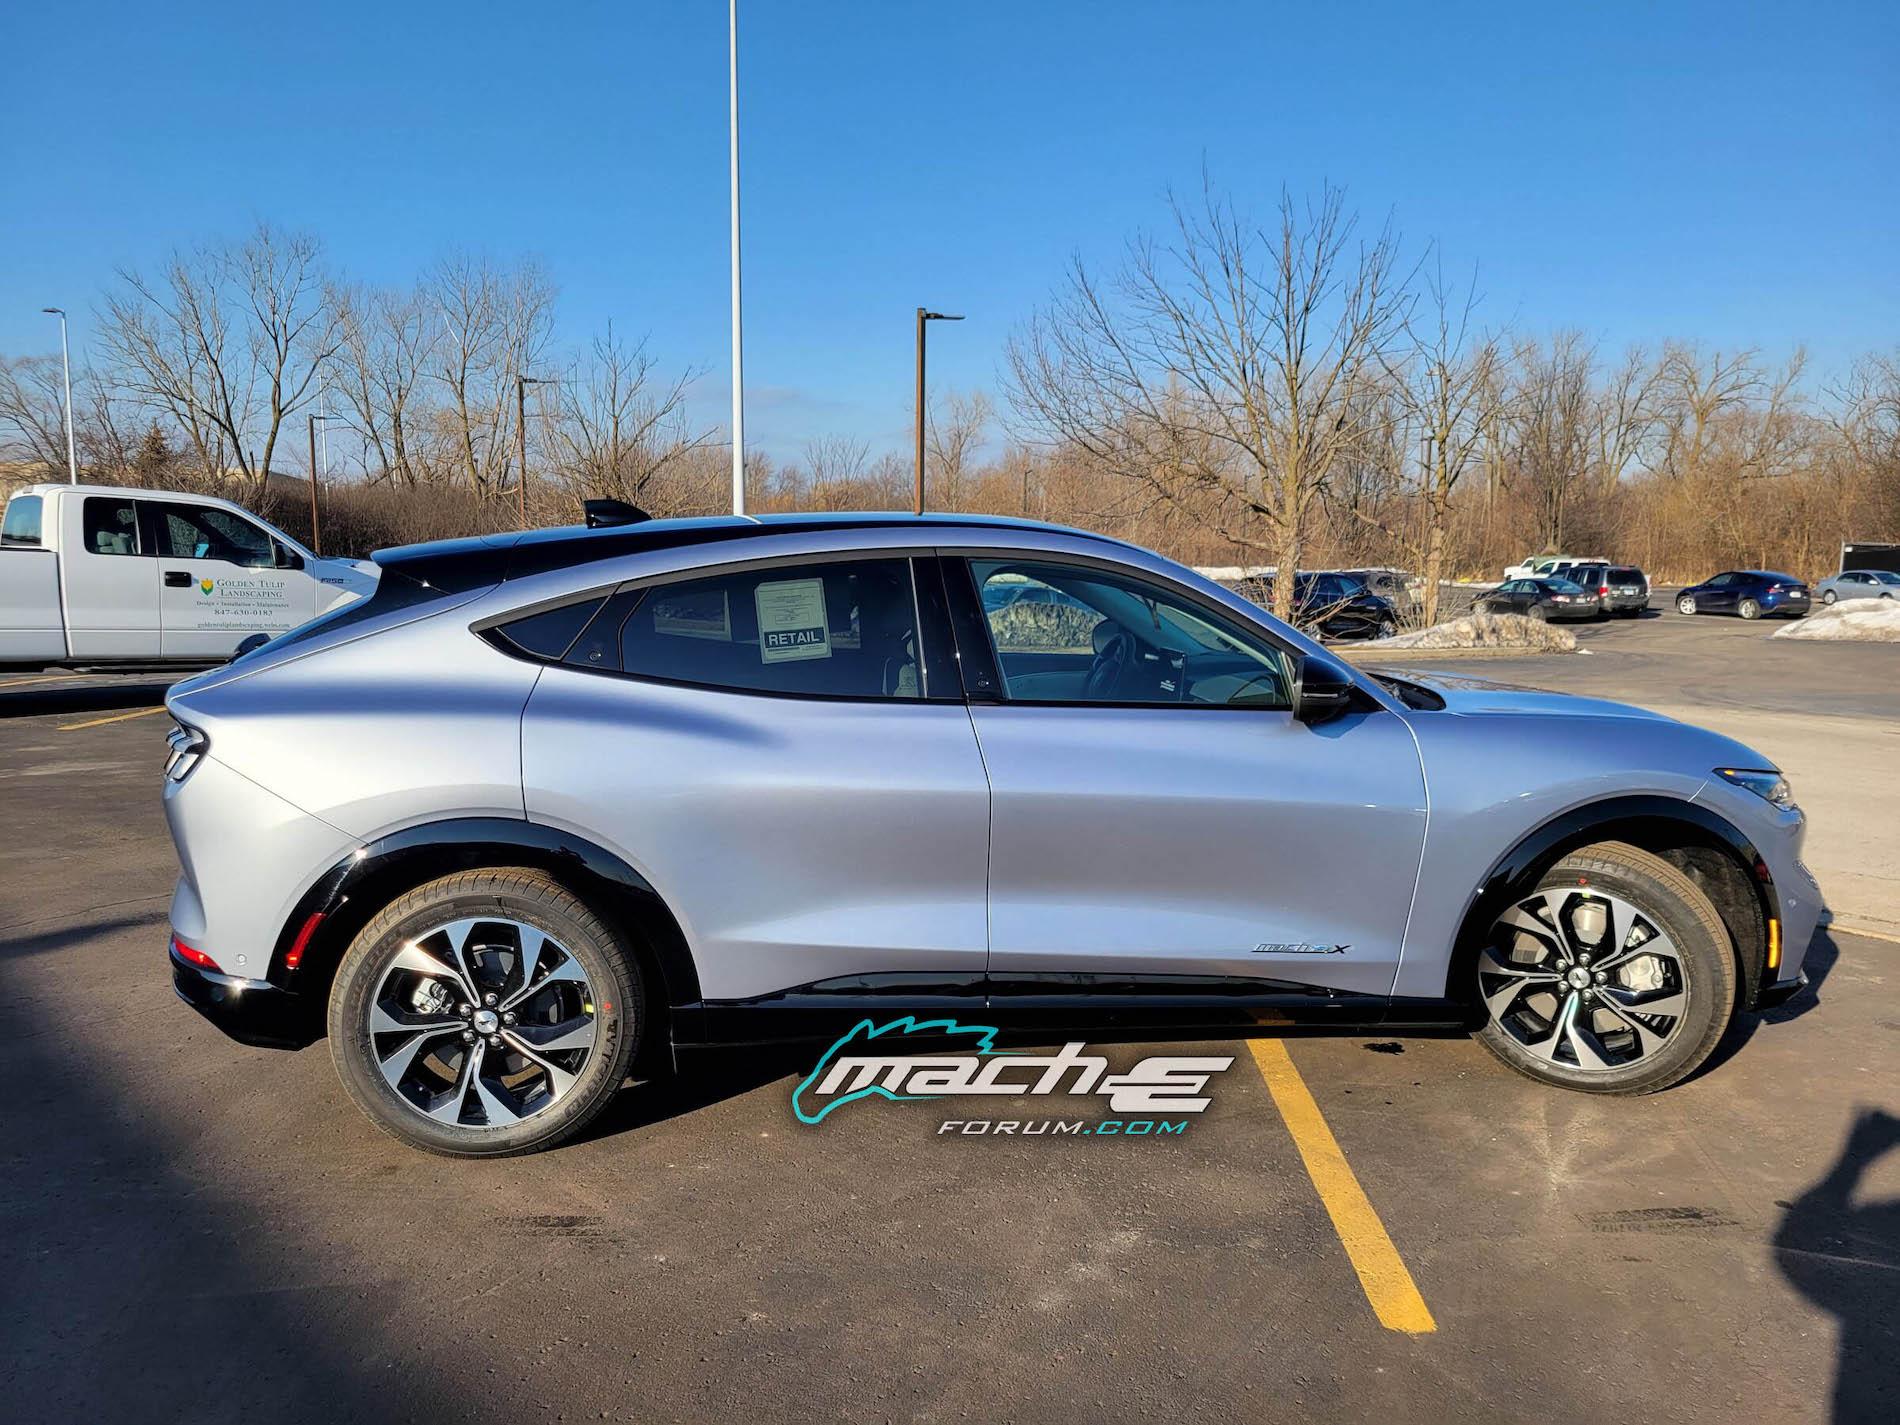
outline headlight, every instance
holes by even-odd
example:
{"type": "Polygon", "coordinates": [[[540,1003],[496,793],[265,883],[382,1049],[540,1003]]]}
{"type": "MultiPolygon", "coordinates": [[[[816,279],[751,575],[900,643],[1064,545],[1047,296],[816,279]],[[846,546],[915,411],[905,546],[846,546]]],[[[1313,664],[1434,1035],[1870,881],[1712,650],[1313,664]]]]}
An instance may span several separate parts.
{"type": "Polygon", "coordinates": [[[165,766],[165,777],[173,783],[182,782],[195,767],[208,747],[208,739],[202,731],[180,724],[176,724],[167,736],[168,754],[165,766]]]}
{"type": "Polygon", "coordinates": [[[1732,784],[1750,790],[1781,810],[1792,810],[1795,804],[1789,784],[1779,772],[1771,769],[1716,768],[1716,773],[1732,784]]]}

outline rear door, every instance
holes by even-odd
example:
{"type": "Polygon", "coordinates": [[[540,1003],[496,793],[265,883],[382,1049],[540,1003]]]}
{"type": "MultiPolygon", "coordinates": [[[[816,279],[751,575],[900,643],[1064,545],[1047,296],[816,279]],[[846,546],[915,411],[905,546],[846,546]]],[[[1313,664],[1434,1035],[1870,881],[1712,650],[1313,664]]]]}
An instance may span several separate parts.
{"type": "Polygon", "coordinates": [[[180,501],[142,500],[145,527],[158,554],[163,653],[167,658],[218,659],[229,657],[243,640],[258,632],[276,636],[314,616],[316,582],[302,569],[279,567],[287,558],[278,541],[261,524],[222,506],[180,501]]]}
{"type": "Polygon", "coordinates": [[[543,671],[522,720],[522,765],[526,815],[601,841],[649,878],[684,927],[707,1001],[745,1001],[789,992],[890,991],[980,994],[987,951],[985,916],[989,790],[951,653],[935,559],[878,552],[749,563],[626,587],[603,606],[560,663],[543,671]]]}
{"type": "Polygon", "coordinates": [[[128,494],[61,496],[62,520],[60,563],[70,653],[77,658],[156,658],[161,654],[158,562],[138,520],[137,501],[128,494]]]}
{"type": "Polygon", "coordinates": [[[949,564],[965,680],[973,692],[972,713],[993,799],[988,895],[992,993],[1073,993],[1139,986],[1142,993],[1191,995],[1312,986],[1383,997],[1393,982],[1422,849],[1426,808],[1419,756],[1408,726],[1390,711],[1355,712],[1316,729],[1290,715],[1291,655],[1256,628],[1185,590],[1121,568],[1040,555],[980,557],[949,564]],[[998,582],[1028,578],[1064,592],[1070,612],[1046,625],[981,611],[998,582]]]}

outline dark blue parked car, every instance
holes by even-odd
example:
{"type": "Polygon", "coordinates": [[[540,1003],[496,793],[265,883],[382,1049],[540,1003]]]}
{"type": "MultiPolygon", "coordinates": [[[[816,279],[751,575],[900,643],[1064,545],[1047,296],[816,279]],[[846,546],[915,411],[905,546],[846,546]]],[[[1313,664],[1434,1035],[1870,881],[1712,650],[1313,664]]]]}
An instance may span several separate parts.
{"type": "Polygon", "coordinates": [[[1802,580],[1783,573],[1756,571],[1724,571],[1701,584],[1683,589],[1675,601],[1678,612],[1685,614],[1710,613],[1735,613],[1748,620],[1770,615],[1804,616],[1810,608],[1810,591],[1802,580]]]}

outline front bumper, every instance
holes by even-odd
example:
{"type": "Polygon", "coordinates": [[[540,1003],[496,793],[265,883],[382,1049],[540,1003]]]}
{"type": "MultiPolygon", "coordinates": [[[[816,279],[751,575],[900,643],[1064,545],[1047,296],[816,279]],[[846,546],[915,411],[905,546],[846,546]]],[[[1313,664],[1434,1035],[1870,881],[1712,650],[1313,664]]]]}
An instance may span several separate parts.
{"type": "Polygon", "coordinates": [[[301,1048],[318,1039],[302,997],[262,980],[252,980],[210,971],[191,964],[173,952],[168,952],[175,993],[185,1002],[238,1042],[261,1047],[301,1048]]]}
{"type": "Polygon", "coordinates": [[[1809,981],[1805,971],[1800,971],[1792,979],[1764,985],[1758,990],[1753,1007],[1758,1011],[1764,1011],[1780,1006],[1807,987],[1809,981]]]}

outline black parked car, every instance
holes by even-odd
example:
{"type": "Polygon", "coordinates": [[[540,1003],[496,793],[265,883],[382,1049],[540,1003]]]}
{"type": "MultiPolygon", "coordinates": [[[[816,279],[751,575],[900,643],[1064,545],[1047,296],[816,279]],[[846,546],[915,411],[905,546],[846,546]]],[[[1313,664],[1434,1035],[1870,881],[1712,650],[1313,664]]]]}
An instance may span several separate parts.
{"type": "Polygon", "coordinates": [[[1301,627],[1324,638],[1344,640],[1392,637],[1399,630],[1399,617],[1391,602],[1369,591],[1359,580],[1338,573],[1303,573],[1295,576],[1294,621],[1301,627]]]}
{"type": "Polygon", "coordinates": [[[1701,584],[1683,589],[1675,601],[1678,612],[1685,614],[1710,613],[1735,613],[1747,620],[1769,615],[1805,616],[1811,606],[1810,592],[1805,582],[1791,575],[1771,571],[1745,570],[1724,572],[1701,584]]]}
{"type": "Polygon", "coordinates": [[[1474,599],[1473,608],[1483,612],[1520,614],[1539,621],[1589,619],[1597,618],[1601,605],[1597,594],[1565,578],[1526,579],[1509,580],[1474,599]]]}

